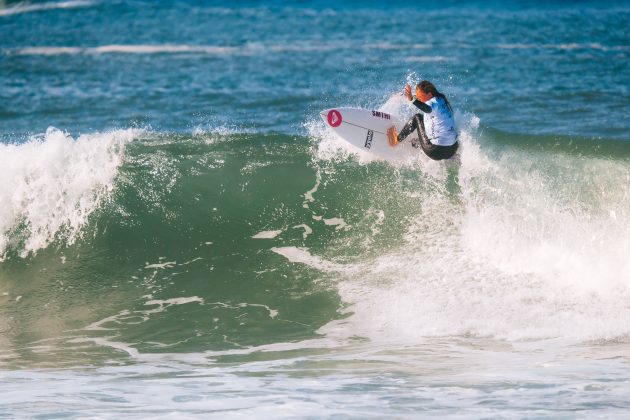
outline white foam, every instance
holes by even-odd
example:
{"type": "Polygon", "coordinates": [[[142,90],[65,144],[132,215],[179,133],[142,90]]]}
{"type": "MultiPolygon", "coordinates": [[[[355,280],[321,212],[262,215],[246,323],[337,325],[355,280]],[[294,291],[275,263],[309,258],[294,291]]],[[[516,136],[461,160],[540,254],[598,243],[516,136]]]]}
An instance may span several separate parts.
{"type": "Polygon", "coordinates": [[[311,189],[305,193],[304,194],[305,201],[303,203],[303,207],[305,208],[309,208],[309,203],[311,203],[315,201],[313,194],[317,191],[320,185],[321,181],[321,174],[319,170],[319,168],[316,172],[316,180],[315,184],[312,189],[311,189]]]}
{"type": "Polygon", "coordinates": [[[164,300],[159,300],[155,299],[149,300],[144,305],[157,305],[161,308],[166,306],[177,305],[181,305],[191,303],[199,303],[204,304],[204,299],[200,297],[196,296],[186,297],[172,298],[164,300]]]}
{"type": "Polygon", "coordinates": [[[301,224],[299,225],[293,226],[294,229],[298,229],[300,228],[304,230],[303,235],[303,239],[306,239],[313,231],[311,227],[305,224],[301,224]]]}
{"type": "MultiPolygon", "coordinates": [[[[24,47],[16,49],[5,49],[6,52],[22,55],[74,55],[81,54],[90,55],[113,54],[169,54],[173,55],[192,54],[197,54],[219,56],[231,56],[235,55],[246,56],[265,54],[279,54],[295,52],[311,52],[315,53],[348,49],[378,50],[389,49],[393,50],[424,49],[429,47],[421,44],[400,45],[381,43],[372,44],[372,43],[363,44],[333,43],[328,42],[318,45],[310,43],[300,44],[270,44],[252,43],[236,46],[201,45],[179,44],[111,44],[89,47],[61,46],[40,46],[24,47]]],[[[84,4],[91,4],[90,2],[66,2],[70,4],[84,4]]],[[[438,61],[445,61],[440,57],[436,57],[438,61]]]]}
{"type": "MultiPolygon", "coordinates": [[[[314,152],[316,159],[324,161],[339,161],[344,160],[353,155],[365,161],[374,161],[373,157],[339,138],[332,130],[328,129],[320,118],[309,121],[304,125],[310,136],[315,141],[314,146],[314,152]]],[[[303,203],[307,205],[308,203],[303,203]]]]}
{"type": "Polygon", "coordinates": [[[115,178],[124,156],[124,145],[141,134],[141,130],[133,129],[83,135],[75,139],[60,130],[49,128],[44,136],[37,136],[22,144],[0,144],[0,176],[7,181],[0,185],[0,235],[0,258],[5,258],[8,248],[18,249],[20,255],[24,257],[46,247],[58,239],[69,245],[81,236],[82,229],[86,224],[90,215],[108,198],[113,190],[115,178]]]}
{"type": "MultiPolygon", "coordinates": [[[[507,149],[497,156],[488,154],[479,141],[479,118],[457,112],[461,145],[459,159],[447,164],[421,161],[419,168],[425,175],[418,189],[408,194],[414,198],[403,243],[376,257],[361,257],[360,262],[349,264],[327,261],[305,249],[283,248],[273,250],[294,262],[339,275],[337,286],[341,297],[348,305],[348,318],[330,323],[319,331],[330,337],[364,336],[375,342],[419,343],[429,337],[459,335],[497,338],[514,341],[556,338],[575,340],[612,339],[630,334],[630,327],[625,320],[630,318],[630,214],[630,196],[627,192],[630,169],[626,161],[531,150],[507,149]],[[451,172],[455,172],[459,193],[448,192],[446,185],[451,172]]],[[[385,105],[396,110],[395,97],[385,105]]]]}
{"type": "Polygon", "coordinates": [[[84,52],[90,54],[124,53],[129,54],[147,54],[170,53],[200,53],[214,55],[230,53],[237,51],[237,47],[210,46],[210,45],[203,46],[179,45],[172,45],[168,44],[158,45],[119,45],[115,44],[85,49],[84,52]]]}
{"type": "Polygon", "coordinates": [[[496,46],[501,49],[540,49],[563,50],[590,50],[613,51],[621,51],[630,50],[630,45],[621,45],[605,46],[598,43],[579,43],[557,44],[527,44],[515,43],[513,44],[500,44],[496,46]]]}
{"type": "Polygon", "coordinates": [[[38,4],[18,3],[14,6],[5,8],[0,8],[0,16],[8,16],[18,14],[57,9],[67,9],[89,7],[96,3],[92,1],[78,0],[72,1],[48,2],[38,4]]]}
{"type": "Polygon", "coordinates": [[[307,248],[303,248],[288,246],[290,247],[275,247],[271,248],[272,251],[284,257],[294,263],[300,263],[323,271],[334,272],[348,272],[349,267],[329,261],[317,256],[312,255],[307,248]]]}
{"type": "Polygon", "coordinates": [[[197,261],[203,260],[203,258],[201,257],[197,257],[195,258],[182,263],[178,264],[179,266],[183,266],[191,264],[197,261]]]}
{"type": "MultiPolygon", "coordinates": [[[[156,306],[156,308],[141,310],[123,310],[114,315],[102,319],[92,323],[78,331],[108,331],[113,335],[123,325],[130,323],[136,324],[148,321],[152,315],[166,311],[172,306],[183,305],[193,303],[204,305],[205,303],[203,298],[196,296],[171,298],[162,300],[158,299],[154,299],[152,295],[146,295],[142,297],[149,299],[143,304],[146,306],[156,306]]],[[[111,336],[103,337],[88,336],[88,337],[79,336],[68,340],[69,343],[92,343],[98,346],[107,347],[123,351],[133,358],[138,359],[151,359],[151,355],[143,354],[138,351],[132,344],[123,342],[117,340],[115,335],[111,336]]]]}
{"type": "Polygon", "coordinates": [[[41,55],[45,56],[68,55],[72,55],[81,53],[84,49],[77,47],[27,47],[18,49],[17,54],[22,55],[41,55]]]}
{"type": "MultiPolygon", "coordinates": [[[[317,53],[350,49],[356,50],[361,49],[366,51],[377,50],[396,50],[405,51],[430,49],[431,45],[417,44],[408,44],[368,43],[364,44],[344,43],[332,43],[328,42],[320,45],[309,44],[272,44],[252,43],[236,46],[173,44],[111,44],[88,47],[64,46],[30,46],[14,49],[4,49],[5,53],[23,55],[42,55],[46,56],[83,54],[88,55],[115,54],[167,54],[175,56],[194,54],[217,56],[247,56],[292,53],[290,52],[317,53]]],[[[570,44],[497,44],[496,48],[509,50],[516,49],[576,50],[626,51],[630,50],[630,46],[626,45],[604,46],[597,43],[582,44],[572,43],[570,44]]],[[[411,55],[403,59],[408,62],[434,62],[455,61],[454,57],[435,55],[411,55]]],[[[46,7],[34,6],[17,7],[6,9],[0,9],[0,16],[5,15],[45,9],[46,7]]],[[[58,5],[65,5],[75,7],[89,6],[92,2],[74,2],[46,3],[48,8],[58,5]]]]}
{"type": "Polygon", "coordinates": [[[108,328],[103,326],[104,324],[113,323],[118,323],[121,318],[131,315],[131,311],[127,310],[123,310],[118,313],[95,322],[94,322],[83,328],[84,330],[93,331],[98,331],[115,330],[112,328],[108,328]]]}
{"type": "Polygon", "coordinates": [[[135,45],[112,44],[93,47],[51,46],[24,47],[13,51],[19,55],[43,55],[47,56],[62,55],[76,55],[81,54],[90,55],[113,54],[188,54],[192,53],[208,55],[225,55],[237,53],[242,50],[237,47],[230,47],[206,45],[166,44],[143,44],[135,45]]]}
{"type": "Polygon", "coordinates": [[[273,309],[266,305],[262,304],[243,303],[237,304],[239,305],[237,306],[241,308],[248,307],[261,307],[267,310],[270,318],[274,319],[278,316],[279,312],[278,310],[273,309]]]}
{"type": "Polygon", "coordinates": [[[349,229],[351,227],[341,218],[331,218],[327,219],[323,219],[325,225],[331,226],[335,226],[335,229],[338,230],[344,229],[345,230],[349,229]]]}
{"type": "Polygon", "coordinates": [[[275,230],[271,231],[263,231],[258,233],[251,237],[254,239],[272,239],[276,237],[284,231],[282,230],[275,230]]]}
{"type": "Polygon", "coordinates": [[[176,265],[176,261],[167,261],[169,262],[157,263],[149,264],[145,265],[144,269],[162,269],[171,268],[175,266],[176,265]]]}
{"type": "Polygon", "coordinates": [[[403,61],[408,62],[418,62],[422,63],[429,62],[437,62],[452,61],[456,60],[452,57],[440,56],[408,56],[403,59],[403,61]]]}

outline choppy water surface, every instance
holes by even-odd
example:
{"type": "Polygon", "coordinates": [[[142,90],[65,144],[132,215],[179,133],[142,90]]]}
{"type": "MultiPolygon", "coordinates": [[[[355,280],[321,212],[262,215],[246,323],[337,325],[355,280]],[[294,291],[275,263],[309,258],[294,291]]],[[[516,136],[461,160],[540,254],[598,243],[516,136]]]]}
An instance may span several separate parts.
{"type": "Polygon", "coordinates": [[[630,386],[630,132],[627,119],[630,42],[627,33],[630,10],[624,2],[449,2],[439,5],[303,2],[217,4],[212,2],[67,1],[6,3],[0,10],[0,362],[1,413],[6,416],[129,417],[157,416],[284,417],[615,417],[628,415],[630,386]],[[412,111],[393,95],[406,81],[432,79],[455,106],[462,149],[456,162],[434,162],[421,155],[396,164],[375,161],[345,146],[319,121],[318,110],[338,105],[380,108],[404,117],[412,111]]]}

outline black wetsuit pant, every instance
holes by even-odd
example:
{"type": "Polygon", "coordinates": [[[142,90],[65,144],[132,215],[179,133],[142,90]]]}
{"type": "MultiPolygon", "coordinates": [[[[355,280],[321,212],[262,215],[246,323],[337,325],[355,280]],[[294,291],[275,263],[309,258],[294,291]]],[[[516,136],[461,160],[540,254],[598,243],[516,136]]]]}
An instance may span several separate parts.
{"type": "MultiPolygon", "coordinates": [[[[458,148],[458,142],[456,142],[452,145],[448,146],[441,146],[431,143],[426,134],[422,113],[418,113],[403,127],[398,135],[398,141],[402,141],[416,129],[418,133],[420,146],[428,157],[434,160],[450,159],[456,152],[458,148]]],[[[419,146],[416,144],[412,143],[415,148],[419,146]]]]}

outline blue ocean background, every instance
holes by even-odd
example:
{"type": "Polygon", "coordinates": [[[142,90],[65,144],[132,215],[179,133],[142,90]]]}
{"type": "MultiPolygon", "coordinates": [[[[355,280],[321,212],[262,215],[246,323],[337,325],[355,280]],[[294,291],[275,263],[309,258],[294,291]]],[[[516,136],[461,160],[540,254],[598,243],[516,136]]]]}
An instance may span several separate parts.
{"type": "Polygon", "coordinates": [[[625,1],[446,1],[442,2],[288,1],[0,1],[0,415],[8,417],[79,418],[180,417],[308,418],[529,417],[579,418],[627,416],[630,390],[630,126],[627,115],[630,99],[630,6],[625,1]],[[400,97],[403,85],[428,78],[448,97],[455,110],[462,152],[453,162],[433,162],[420,153],[403,162],[380,162],[342,142],[320,121],[320,110],[341,106],[384,109],[403,118],[412,112],[400,97]]]}

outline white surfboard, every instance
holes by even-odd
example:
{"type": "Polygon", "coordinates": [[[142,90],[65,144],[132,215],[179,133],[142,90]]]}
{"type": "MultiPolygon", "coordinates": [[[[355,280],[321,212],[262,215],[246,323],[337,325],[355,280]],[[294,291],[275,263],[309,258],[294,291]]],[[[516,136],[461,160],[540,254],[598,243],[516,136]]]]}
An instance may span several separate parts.
{"type": "Polygon", "coordinates": [[[404,124],[392,115],[381,111],[356,108],[342,107],[321,111],[320,115],[326,124],[342,139],[363,151],[384,159],[391,160],[407,159],[416,155],[420,150],[412,146],[412,140],[417,138],[416,132],[409,135],[404,141],[393,147],[389,145],[386,132],[389,127],[395,126],[399,132],[404,124]]]}

